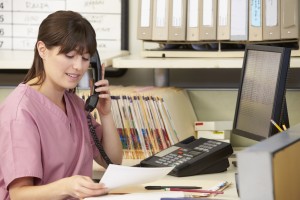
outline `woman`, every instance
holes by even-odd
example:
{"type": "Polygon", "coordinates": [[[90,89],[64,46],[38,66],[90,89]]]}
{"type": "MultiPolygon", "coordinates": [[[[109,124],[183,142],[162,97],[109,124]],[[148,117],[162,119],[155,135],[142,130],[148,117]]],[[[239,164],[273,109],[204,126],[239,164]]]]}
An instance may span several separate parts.
{"type": "MultiPolygon", "coordinates": [[[[88,129],[87,114],[84,110],[84,103],[73,91],[89,66],[91,56],[96,52],[96,34],[90,23],[79,14],[71,11],[58,11],[51,14],[41,23],[35,48],[33,65],[26,76],[23,83],[19,84],[0,106],[0,199],[25,199],[35,200],[81,198],[106,194],[108,189],[103,184],[95,183],[91,180],[93,159],[103,166],[107,166],[96,147],[88,129]]],[[[120,164],[122,159],[122,150],[121,143],[114,124],[111,109],[111,102],[108,81],[103,79],[95,83],[96,91],[100,93],[97,107],[102,125],[98,124],[93,118],[92,122],[105,150],[113,163],[120,164]]]]}

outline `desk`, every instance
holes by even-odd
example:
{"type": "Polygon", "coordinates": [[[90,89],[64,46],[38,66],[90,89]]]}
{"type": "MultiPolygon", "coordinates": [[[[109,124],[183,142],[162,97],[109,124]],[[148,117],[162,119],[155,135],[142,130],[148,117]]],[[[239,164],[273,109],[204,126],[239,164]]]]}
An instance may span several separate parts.
{"type": "MultiPolygon", "coordinates": [[[[145,190],[143,186],[150,185],[193,185],[200,186],[204,189],[207,189],[213,186],[222,181],[227,181],[232,183],[231,186],[224,190],[224,194],[221,194],[214,197],[213,195],[209,198],[218,199],[226,199],[235,200],[239,199],[236,189],[235,174],[237,168],[230,163],[236,158],[229,158],[230,166],[226,172],[212,174],[200,175],[185,177],[181,177],[167,176],[161,180],[160,180],[142,185],[123,187],[119,189],[112,190],[113,193],[134,193],[155,192],[153,191],[145,190]]],[[[93,178],[100,178],[103,174],[103,168],[99,167],[95,163],[94,168],[93,178]]],[[[138,160],[125,160],[123,164],[129,166],[133,165],[139,162],[138,160]]]]}

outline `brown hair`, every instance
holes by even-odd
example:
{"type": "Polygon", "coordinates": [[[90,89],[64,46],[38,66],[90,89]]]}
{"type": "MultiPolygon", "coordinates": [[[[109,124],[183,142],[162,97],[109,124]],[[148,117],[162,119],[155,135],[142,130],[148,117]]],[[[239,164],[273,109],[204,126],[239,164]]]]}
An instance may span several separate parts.
{"type": "MultiPolygon", "coordinates": [[[[47,49],[50,49],[57,46],[61,47],[59,53],[67,53],[71,51],[75,50],[82,55],[86,49],[91,56],[95,53],[97,44],[96,41],[96,35],[95,31],[89,22],[89,21],[82,17],[79,13],[71,11],[56,11],[43,20],[39,28],[37,42],[42,40],[45,44],[47,49]]],[[[23,82],[26,83],[32,79],[38,76],[38,81],[32,85],[39,85],[43,83],[45,79],[45,73],[43,61],[39,55],[37,48],[37,45],[35,45],[34,54],[34,58],[33,63],[31,68],[26,75],[23,82]]]]}

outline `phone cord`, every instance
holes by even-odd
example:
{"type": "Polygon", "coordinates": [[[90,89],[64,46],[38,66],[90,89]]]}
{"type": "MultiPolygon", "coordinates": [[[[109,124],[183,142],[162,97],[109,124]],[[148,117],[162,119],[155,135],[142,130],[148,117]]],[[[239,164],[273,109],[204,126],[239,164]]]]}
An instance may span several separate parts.
{"type": "Polygon", "coordinates": [[[94,141],[96,146],[98,149],[100,153],[107,165],[112,164],[113,164],[112,162],[106,153],[98,137],[97,137],[95,129],[92,123],[91,116],[89,112],[87,116],[87,117],[89,129],[92,137],[94,141]]]}

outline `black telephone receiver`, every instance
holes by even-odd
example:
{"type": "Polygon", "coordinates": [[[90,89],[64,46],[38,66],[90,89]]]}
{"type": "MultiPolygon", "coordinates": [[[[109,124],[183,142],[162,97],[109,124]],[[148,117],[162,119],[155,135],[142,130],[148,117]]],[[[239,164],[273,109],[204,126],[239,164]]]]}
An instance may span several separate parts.
{"type": "Polygon", "coordinates": [[[104,160],[107,164],[107,165],[112,164],[112,162],[109,158],[104,149],[96,134],[95,128],[94,127],[92,123],[91,114],[90,114],[96,107],[98,103],[99,97],[98,98],[99,93],[95,91],[95,87],[94,83],[102,78],[102,67],[99,55],[97,49],[95,53],[91,58],[90,61],[90,67],[92,68],[93,72],[93,77],[91,81],[90,86],[94,88],[92,88],[93,94],[90,95],[86,101],[85,105],[85,109],[88,113],[87,117],[89,129],[92,137],[95,143],[95,144],[104,160]]]}
{"type": "Polygon", "coordinates": [[[99,93],[95,92],[95,88],[94,83],[102,78],[102,67],[98,51],[96,51],[94,55],[91,57],[90,62],[90,66],[92,69],[94,73],[91,74],[93,74],[93,78],[92,82],[91,87],[93,87],[92,92],[93,90],[93,94],[90,95],[86,101],[85,108],[86,111],[91,112],[94,110],[97,105],[99,99],[98,97],[99,93]]]}

